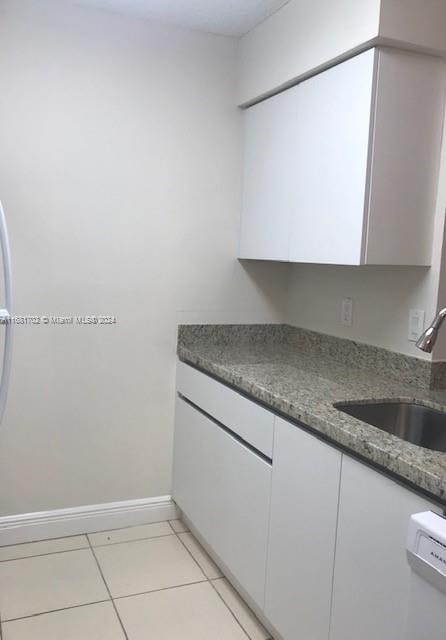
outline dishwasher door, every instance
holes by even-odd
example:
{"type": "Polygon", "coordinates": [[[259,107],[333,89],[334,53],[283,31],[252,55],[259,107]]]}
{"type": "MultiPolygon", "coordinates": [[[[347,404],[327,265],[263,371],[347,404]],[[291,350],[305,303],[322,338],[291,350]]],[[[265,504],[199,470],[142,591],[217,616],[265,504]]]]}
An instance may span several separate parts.
{"type": "Polygon", "coordinates": [[[409,527],[407,543],[407,555],[411,570],[407,631],[407,640],[444,640],[446,636],[446,519],[432,512],[426,512],[411,516],[409,527]]]}

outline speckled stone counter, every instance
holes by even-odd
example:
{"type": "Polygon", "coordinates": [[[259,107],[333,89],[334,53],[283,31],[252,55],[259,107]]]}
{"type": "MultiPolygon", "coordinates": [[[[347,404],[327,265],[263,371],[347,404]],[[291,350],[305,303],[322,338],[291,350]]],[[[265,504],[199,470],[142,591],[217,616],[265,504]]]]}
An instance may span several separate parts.
{"type": "Polygon", "coordinates": [[[178,344],[178,358],[209,373],[281,414],[302,423],[331,441],[393,474],[433,497],[438,502],[446,505],[446,453],[436,452],[416,446],[341,412],[333,406],[338,403],[360,401],[378,402],[388,399],[418,402],[446,412],[446,391],[430,391],[430,363],[384,350],[283,325],[184,325],[179,327],[178,344]]]}

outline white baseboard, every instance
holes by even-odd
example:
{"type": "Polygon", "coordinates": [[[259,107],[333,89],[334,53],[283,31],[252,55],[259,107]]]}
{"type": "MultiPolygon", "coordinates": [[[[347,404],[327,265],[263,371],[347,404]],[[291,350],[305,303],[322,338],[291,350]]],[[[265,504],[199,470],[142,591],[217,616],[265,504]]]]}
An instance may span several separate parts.
{"type": "Polygon", "coordinates": [[[0,517],[0,546],[8,545],[87,533],[111,529],[115,529],[173,519],[178,518],[178,511],[170,495],[145,499],[141,499],[87,506],[0,517]]]}

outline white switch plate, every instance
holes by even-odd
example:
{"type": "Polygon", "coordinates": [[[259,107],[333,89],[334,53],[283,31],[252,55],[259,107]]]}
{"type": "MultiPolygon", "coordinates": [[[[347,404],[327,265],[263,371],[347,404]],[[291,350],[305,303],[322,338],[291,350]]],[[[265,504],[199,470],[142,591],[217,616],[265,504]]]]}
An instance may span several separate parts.
{"type": "Polygon", "coordinates": [[[345,298],[342,300],[341,311],[341,321],[343,326],[351,327],[353,322],[353,300],[350,298],[345,298]]]}
{"type": "Polygon", "coordinates": [[[416,342],[424,330],[425,318],[425,311],[418,309],[411,309],[409,313],[409,321],[408,336],[408,340],[412,342],[416,342]]]}

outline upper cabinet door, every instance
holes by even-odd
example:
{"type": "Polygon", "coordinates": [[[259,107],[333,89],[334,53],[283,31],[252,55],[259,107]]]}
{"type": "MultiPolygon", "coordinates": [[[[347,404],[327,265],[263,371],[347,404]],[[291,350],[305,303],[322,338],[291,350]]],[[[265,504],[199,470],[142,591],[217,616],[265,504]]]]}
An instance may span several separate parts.
{"type": "Polygon", "coordinates": [[[300,85],[299,99],[297,147],[295,156],[294,195],[291,220],[290,262],[354,264],[361,264],[362,255],[370,126],[375,58],[374,49],[369,51],[314,77],[300,85]]]}
{"type": "Polygon", "coordinates": [[[295,87],[285,92],[258,104],[244,112],[244,164],[241,231],[239,257],[283,261],[289,261],[289,232],[291,216],[294,208],[297,155],[299,147],[297,131],[300,87],[295,87]]]}
{"type": "Polygon", "coordinates": [[[245,156],[240,257],[298,262],[353,265],[368,264],[429,266],[431,262],[433,231],[444,110],[445,62],[432,56],[387,49],[370,49],[245,111],[245,156]]]}

